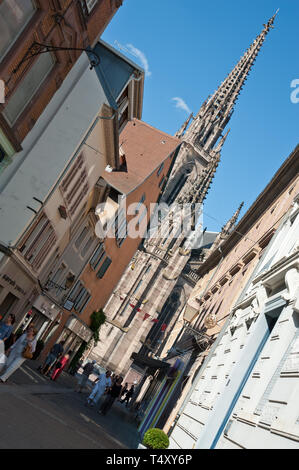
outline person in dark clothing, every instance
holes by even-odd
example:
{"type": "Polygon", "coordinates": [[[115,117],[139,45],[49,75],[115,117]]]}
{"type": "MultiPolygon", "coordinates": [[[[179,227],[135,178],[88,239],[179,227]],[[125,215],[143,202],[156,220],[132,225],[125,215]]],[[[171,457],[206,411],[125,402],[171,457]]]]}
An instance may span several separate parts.
{"type": "Polygon", "coordinates": [[[134,391],[134,385],[132,385],[130,389],[130,391],[129,389],[125,395],[125,398],[121,400],[121,404],[122,403],[126,402],[126,407],[128,407],[128,404],[133,395],[134,391]]]}
{"type": "Polygon", "coordinates": [[[100,414],[104,415],[108,414],[107,413],[111,408],[115,400],[119,398],[121,394],[122,390],[122,385],[123,378],[119,377],[115,383],[111,386],[107,393],[105,400],[102,405],[99,411],[100,414]]]}
{"type": "Polygon", "coordinates": [[[55,344],[52,348],[45,361],[45,362],[42,367],[38,368],[43,375],[47,375],[51,368],[58,359],[62,356],[63,352],[63,348],[65,341],[61,341],[61,342],[55,344]]]}
{"type": "Polygon", "coordinates": [[[93,362],[89,362],[84,365],[82,374],[81,375],[80,379],[78,382],[76,389],[80,394],[86,385],[89,377],[93,372],[95,368],[96,360],[91,361],[93,362]]]}
{"type": "Polygon", "coordinates": [[[122,389],[119,401],[121,402],[123,401],[122,398],[124,395],[124,398],[129,389],[128,388],[128,383],[124,383],[126,384],[122,387],[122,389]]]}

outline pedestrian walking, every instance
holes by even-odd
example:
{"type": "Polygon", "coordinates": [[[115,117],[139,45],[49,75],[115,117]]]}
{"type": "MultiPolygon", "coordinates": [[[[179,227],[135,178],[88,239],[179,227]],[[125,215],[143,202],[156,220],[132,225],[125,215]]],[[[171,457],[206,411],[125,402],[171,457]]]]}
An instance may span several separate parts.
{"type": "Polygon", "coordinates": [[[25,333],[21,335],[19,339],[14,343],[8,351],[9,355],[6,364],[6,369],[5,373],[0,376],[0,382],[5,383],[10,376],[23,364],[26,359],[31,359],[36,348],[36,338],[37,331],[32,324],[30,325],[25,333]]]}
{"type": "Polygon", "coordinates": [[[108,414],[107,413],[111,408],[115,400],[120,398],[121,393],[122,389],[122,385],[123,378],[119,377],[117,381],[110,388],[107,393],[107,395],[104,402],[101,407],[99,411],[100,414],[104,415],[108,414]]]}
{"type": "Polygon", "coordinates": [[[77,385],[76,390],[77,391],[80,393],[81,393],[85,386],[89,377],[93,372],[95,368],[96,360],[91,361],[93,362],[89,362],[83,366],[83,371],[77,385]]]}
{"type": "Polygon", "coordinates": [[[4,321],[5,320],[0,321],[0,340],[4,342],[9,338],[11,334],[13,329],[13,325],[15,322],[15,316],[14,314],[10,314],[6,317],[8,318],[4,321]]]}
{"type": "Polygon", "coordinates": [[[128,391],[128,383],[124,383],[126,384],[122,387],[122,391],[121,392],[119,401],[123,401],[121,399],[122,396],[125,396],[128,391]]]}
{"type": "Polygon", "coordinates": [[[134,393],[134,385],[132,385],[130,389],[130,390],[127,391],[124,399],[121,400],[121,404],[122,403],[126,402],[126,407],[128,407],[129,402],[132,397],[134,393]]]}
{"type": "Polygon", "coordinates": [[[58,343],[54,344],[46,358],[46,359],[43,365],[39,369],[42,375],[47,375],[54,364],[63,354],[63,347],[65,343],[65,341],[61,341],[58,343]]]}
{"type": "Polygon", "coordinates": [[[72,353],[72,351],[69,351],[69,352],[65,354],[58,360],[54,366],[54,369],[51,376],[51,380],[55,381],[61,374],[63,370],[66,366],[72,353]]]}
{"type": "Polygon", "coordinates": [[[104,373],[100,374],[99,378],[96,382],[93,388],[91,393],[88,397],[87,400],[86,405],[94,406],[99,400],[101,396],[105,393],[106,389],[111,387],[111,381],[110,377],[112,372],[108,370],[104,373]]]}
{"type": "Polygon", "coordinates": [[[0,322],[0,371],[2,370],[6,362],[5,350],[7,349],[7,342],[11,336],[12,334],[13,325],[15,322],[15,318],[14,314],[9,314],[6,320],[0,322]]]}
{"type": "Polygon", "coordinates": [[[112,384],[115,383],[116,379],[116,374],[114,373],[112,373],[110,379],[111,377],[111,382],[112,384]]]}

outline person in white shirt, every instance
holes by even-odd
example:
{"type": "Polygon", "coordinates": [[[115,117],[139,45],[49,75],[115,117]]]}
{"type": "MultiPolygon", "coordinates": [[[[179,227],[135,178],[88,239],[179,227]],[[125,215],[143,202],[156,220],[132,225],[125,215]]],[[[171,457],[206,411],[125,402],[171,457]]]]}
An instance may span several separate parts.
{"type": "Polygon", "coordinates": [[[0,377],[0,383],[5,383],[10,376],[23,364],[26,359],[23,355],[23,352],[28,345],[32,355],[35,351],[37,342],[35,338],[37,333],[36,329],[32,326],[29,326],[26,332],[20,336],[20,338],[10,347],[8,351],[9,355],[6,364],[6,369],[4,373],[0,377]]]}
{"type": "Polygon", "coordinates": [[[92,406],[96,405],[100,398],[105,392],[107,388],[111,387],[111,381],[110,377],[111,375],[111,371],[107,370],[106,373],[102,373],[99,377],[94,386],[90,395],[88,396],[86,404],[92,406]]]}

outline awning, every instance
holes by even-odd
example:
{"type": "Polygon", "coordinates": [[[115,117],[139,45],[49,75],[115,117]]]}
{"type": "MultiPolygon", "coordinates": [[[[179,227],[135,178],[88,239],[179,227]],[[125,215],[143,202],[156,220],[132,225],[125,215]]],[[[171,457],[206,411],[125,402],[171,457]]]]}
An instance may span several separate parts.
{"type": "Polygon", "coordinates": [[[37,297],[33,304],[33,307],[43,314],[45,316],[51,320],[54,321],[58,314],[59,314],[60,310],[57,306],[43,295],[42,294],[37,297]]]}
{"type": "Polygon", "coordinates": [[[155,369],[166,369],[170,367],[170,364],[166,362],[162,361],[140,354],[136,353],[132,353],[131,358],[132,359],[136,362],[136,365],[146,366],[155,369]]]}
{"type": "Polygon", "coordinates": [[[71,315],[67,321],[65,325],[65,327],[69,329],[83,340],[87,342],[89,341],[93,334],[93,332],[84,324],[80,321],[73,315],[71,315]]]}

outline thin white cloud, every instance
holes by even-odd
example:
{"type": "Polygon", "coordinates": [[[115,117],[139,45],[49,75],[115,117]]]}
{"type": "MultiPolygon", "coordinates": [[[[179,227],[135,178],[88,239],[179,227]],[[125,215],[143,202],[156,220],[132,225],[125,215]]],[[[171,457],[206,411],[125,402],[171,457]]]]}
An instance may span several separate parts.
{"type": "Polygon", "coordinates": [[[131,44],[126,44],[126,46],[121,45],[118,41],[115,41],[115,43],[118,47],[121,50],[125,52],[130,54],[139,60],[142,66],[145,71],[145,75],[148,77],[152,75],[152,73],[150,70],[148,60],[145,54],[140,50],[133,45],[131,44]]]}
{"type": "Polygon", "coordinates": [[[171,99],[176,102],[175,107],[180,109],[183,110],[189,114],[191,113],[191,111],[190,109],[183,99],[179,97],[175,97],[171,99]]]}

